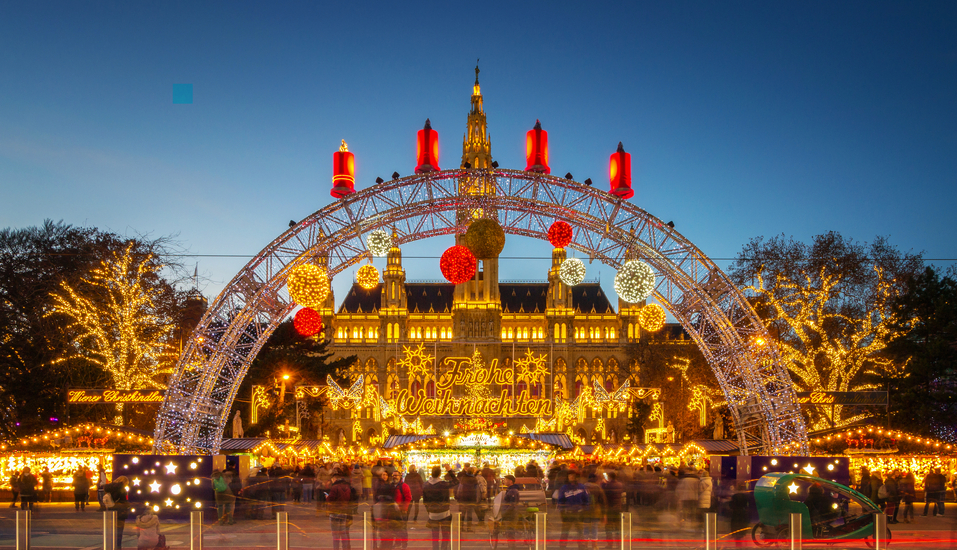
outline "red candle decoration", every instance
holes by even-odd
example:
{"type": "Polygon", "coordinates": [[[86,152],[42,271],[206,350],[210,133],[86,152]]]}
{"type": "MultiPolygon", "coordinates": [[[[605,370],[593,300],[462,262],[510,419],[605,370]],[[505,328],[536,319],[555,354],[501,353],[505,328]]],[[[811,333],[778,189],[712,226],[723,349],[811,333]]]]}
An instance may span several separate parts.
{"type": "Polygon", "coordinates": [[[330,193],[333,197],[342,198],[350,194],[354,193],[355,171],[354,154],[348,151],[346,142],[342,139],[342,143],[338,151],[334,153],[333,167],[333,186],[330,193]]]}
{"type": "Polygon", "coordinates": [[[477,269],[477,261],[474,255],[467,247],[460,245],[456,245],[447,249],[440,258],[440,268],[445,278],[450,282],[454,284],[461,284],[470,280],[475,276],[477,269]]]}
{"type": "Polygon", "coordinates": [[[624,151],[622,143],[619,141],[617,151],[611,155],[610,162],[610,193],[624,199],[630,199],[634,194],[631,184],[631,159],[630,154],[624,151]]]}
{"type": "Polygon", "coordinates": [[[294,329],[301,335],[307,337],[313,336],[320,333],[323,329],[323,324],[320,314],[311,308],[301,308],[296,314],[294,318],[294,329]]]}
{"type": "Polygon", "coordinates": [[[540,121],[536,119],[536,123],[533,129],[527,132],[526,141],[526,152],[527,166],[525,171],[532,171],[547,174],[551,173],[548,164],[548,151],[547,132],[542,129],[540,121]]]}
{"type": "Polygon", "coordinates": [[[563,248],[567,246],[571,243],[573,236],[573,228],[569,223],[560,220],[554,222],[550,227],[548,231],[548,240],[555,248],[563,248]]]}
{"type": "Polygon", "coordinates": [[[417,165],[415,169],[415,173],[420,173],[440,170],[438,163],[439,155],[438,134],[431,127],[430,120],[427,118],[424,128],[417,133],[417,165]]]}

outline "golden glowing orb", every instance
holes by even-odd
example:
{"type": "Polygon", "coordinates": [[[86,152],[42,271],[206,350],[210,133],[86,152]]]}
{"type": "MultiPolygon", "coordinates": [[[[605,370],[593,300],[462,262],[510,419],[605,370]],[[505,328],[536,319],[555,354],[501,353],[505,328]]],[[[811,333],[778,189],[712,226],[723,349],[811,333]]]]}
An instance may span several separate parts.
{"type": "Polygon", "coordinates": [[[367,264],[359,269],[356,276],[358,284],[363,288],[369,290],[373,289],[379,284],[379,273],[376,267],[370,264],[367,264]]]}
{"type": "Polygon", "coordinates": [[[320,308],[329,294],[329,278],[324,269],[312,264],[303,264],[293,269],[287,281],[287,288],[290,296],[297,304],[314,309],[320,308]]]}

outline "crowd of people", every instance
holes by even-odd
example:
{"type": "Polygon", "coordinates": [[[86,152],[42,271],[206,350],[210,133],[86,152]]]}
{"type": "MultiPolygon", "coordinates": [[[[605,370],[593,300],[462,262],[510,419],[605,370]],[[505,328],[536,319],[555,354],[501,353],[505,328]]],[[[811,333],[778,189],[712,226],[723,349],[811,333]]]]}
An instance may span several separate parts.
{"type": "MultiPolygon", "coordinates": [[[[886,472],[872,471],[862,467],[856,490],[880,506],[889,517],[888,523],[895,524],[901,521],[909,523],[914,521],[914,504],[917,499],[917,479],[913,472],[907,472],[897,469],[886,472]]],[[[944,503],[947,490],[947,479],[939,467],[927,473],[922,480],[924,506],[922,516],[926,517],[930,511],[933,517],[944,515],[945,507],[944,503]]],[[[957,496],[957,476],[951,482],[951,487],[957,496]]]]}

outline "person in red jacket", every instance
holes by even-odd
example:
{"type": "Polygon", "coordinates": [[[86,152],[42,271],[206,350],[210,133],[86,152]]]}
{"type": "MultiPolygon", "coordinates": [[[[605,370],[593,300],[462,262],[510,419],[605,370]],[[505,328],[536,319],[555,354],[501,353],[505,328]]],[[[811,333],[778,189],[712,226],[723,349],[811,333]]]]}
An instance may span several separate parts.
{"type": "Polygon", "coordinates": [[[395,501],[399,508],[402,518],[397,527],[395,535],[396,544],[397,548],[404,549],[408,547],[408,534],[407,527],[408,513],[412,498],[411,489],[408,484],[403,481],[401,473],[398,471],[392,472],[392,482],[395,487],[395,501]]]}
{"type": "Polygon", "coordinates": [[[329,513],[334,550],[350,550],[350,527],[352,523],[354,509],[358,502],[358,494],[349,481],[348,473],[338,469],[332,473],[332,482],[326,492],[326,501],[329,513]]]}

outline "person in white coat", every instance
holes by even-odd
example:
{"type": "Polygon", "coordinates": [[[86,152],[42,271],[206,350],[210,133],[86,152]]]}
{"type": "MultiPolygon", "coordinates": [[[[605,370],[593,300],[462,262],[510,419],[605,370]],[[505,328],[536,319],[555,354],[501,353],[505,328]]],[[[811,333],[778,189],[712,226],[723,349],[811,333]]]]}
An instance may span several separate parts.
{"type": "Polygon", "coordinates": [[[713,480],[706,469],[701,469],[699,473],[698,504],[699,520],[703,521],[706,513],[710,512],[712,508],[713,480]]]}
{"type": "Polygon", "coordinates": [[[137,518],[135,524],[137,531],[137,546],[138,550],[152,550],[158,547],[160,542],[159,525],[159,520],[157,516],[151,513],[149,507],[147,507],[145,513],[137,518]]]}

